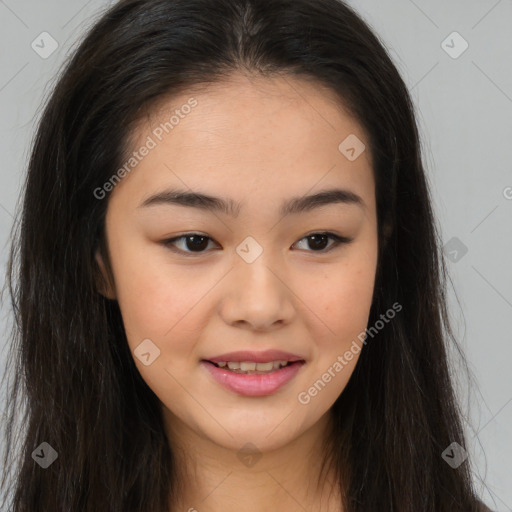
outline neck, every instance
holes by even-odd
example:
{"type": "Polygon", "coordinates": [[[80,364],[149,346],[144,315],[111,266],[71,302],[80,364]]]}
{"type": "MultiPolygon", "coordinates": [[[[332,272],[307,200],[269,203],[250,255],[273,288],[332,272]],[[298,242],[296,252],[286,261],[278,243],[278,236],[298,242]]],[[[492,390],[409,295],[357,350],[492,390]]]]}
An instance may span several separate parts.
{"type": "Polygon", "coordinates": [[[341,512],[341,501],[339,486],[331,472],[321,475],[324,452],[324,444],[330,424],[330,417],[327,412],[315,425],[287,444],[273,449],[260,452],[252,445],[246,445],[246,450],[235,450],[222,446],[191,430],[167,410],[164,414],[171,450],[175,460],[177,479],[173,486],[174,491],[171,512],[185,511],[190,512],[240,512],[258,512],[277,509],[281,512],[295,512],[299,510],[321,510],[327,512],[341,512]]]}

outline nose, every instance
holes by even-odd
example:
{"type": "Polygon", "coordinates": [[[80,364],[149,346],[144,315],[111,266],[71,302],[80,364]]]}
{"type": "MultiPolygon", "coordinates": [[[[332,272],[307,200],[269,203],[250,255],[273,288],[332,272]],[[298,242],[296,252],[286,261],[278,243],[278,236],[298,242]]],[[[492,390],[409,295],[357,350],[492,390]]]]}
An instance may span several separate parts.
{"type": "Polygon", "coordinates": [[[250,264],[241,259],[235,262],[235,268],[230,272],[220,310],[223,320],[229,325],[257,331],[268,331],[283,327],[292,321],[296,311],[295,306],[296,298],[288,275],[267,260],[264,253],[250,264]]]}

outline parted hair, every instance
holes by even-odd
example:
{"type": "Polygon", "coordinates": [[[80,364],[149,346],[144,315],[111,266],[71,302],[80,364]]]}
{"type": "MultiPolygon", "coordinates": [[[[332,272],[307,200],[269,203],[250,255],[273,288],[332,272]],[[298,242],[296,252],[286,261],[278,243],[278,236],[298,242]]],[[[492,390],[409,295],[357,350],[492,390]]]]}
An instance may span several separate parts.
{"type": "Polygon", "coordinates": [[[333,428],[325,442],[324,466],[336,472],[345,512],[469,512],[479,510],[468,461],[453,469],[441,455],[453,441],[465,447],[463,424],[448,360],[452,351],[466,362],[450,327],[446,302],[447,273],[423,162],[415,111],[408,91],[383,42],[355,11],[340,0],[123,0],[102,13],[67,60],[47,100],[34,138],[8,265],[8,289],[14,316],[8,364],[13,371],[7,394],[8,414],[5,431],[4,509],[13,512],[167,512],[180,486],[180,473],[166,437],[158,399],[141,377],[130,353],[118,304],[97,292],[98,267],[93,254],[99,248],[108,266],[104,223],[109,196],[100,201],[92,192],[106,182],[124,162],[132,129],[139,118],[160,100],[181,93],[194,85],[213,84],[239,72],[270,78],[279,75],[306,78],[330,88],[368,134],[367,150],[371,152],[376,190],[379,250],[375,289],[369,320],[371,326],[397,301],[404,309],[365,344],[349,382],[332,407],[333,428]],[[44,470],[35,462],[31,454],[45,441],[59,454],[57,460],[44,470]]]}

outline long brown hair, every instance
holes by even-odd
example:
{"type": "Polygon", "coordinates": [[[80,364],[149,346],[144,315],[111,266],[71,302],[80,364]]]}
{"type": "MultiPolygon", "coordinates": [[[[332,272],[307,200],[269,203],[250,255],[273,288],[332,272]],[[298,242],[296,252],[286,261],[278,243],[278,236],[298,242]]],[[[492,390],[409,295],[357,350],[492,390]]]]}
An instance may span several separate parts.
{"type": "Polygon", "coordinates": [[[404,309],[365,344],[349,384],[332,407],[333,431],[328,439],[325,463],[337,472],[346,512],[465,512],[477,510],[468,461],[453,469],[441,455],[454,441],[464,448],[463,429],[447,363],[447,346],[459,348],[450,328],[446,307],[446,272],[421,155],[414,109],[406,87],[380,39],[354,11],[339,0],[123,0],[108,10],[88,33],[66,65],[46,105],[33,145],[19,221],[16,227],[8,272],[8,282],[15,320],[10,356],[14,379],[8,393],[5,466],[12,474],[11,512],[59,512],[166,512],[179,483],[174,458],[165,435],[157,397],[140,377],[129,350],[118,305],[97,293],[94,251],[101,247],[106,262],[104,223],[108,199],[100,200],[93,194],[122,164],[132,127],[142,113],[161,98],[180,93],[195,84],[212,83],[240,70],[268,77],[278,74],[306,77],[331,88],[368,134],[376,184],[379,246],[378,269],[369,326],[397,301],[404,309]],[[36,463],[32,453],[45,441],[58,453],[58,459],[44,470],[36,463]]]}

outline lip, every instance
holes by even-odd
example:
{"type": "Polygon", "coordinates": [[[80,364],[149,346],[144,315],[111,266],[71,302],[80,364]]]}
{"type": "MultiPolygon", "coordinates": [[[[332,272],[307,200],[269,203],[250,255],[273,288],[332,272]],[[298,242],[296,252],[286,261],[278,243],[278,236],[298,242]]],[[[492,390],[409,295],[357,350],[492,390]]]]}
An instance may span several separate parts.
{"type": "MultiPolygon", "coordinates": [[[[215,380],[229,390],[243,396],[263,396],[272,394],[292,380],[305,364],[303,360],[298,360],[284,367],[266,374],[246,374],[236,373],[224,368],[220,368],[216,366],[210,361],[203,360],[201,363],[215,380]]],[[[256,361],[260,363],[265,361],[256,361]]]]}
{"type": "Polygon", "coordinates": [[[252,351],[240,351],[232,352],[209,358],[205,358],[204,361],[208,361],[216,363],[221,362],[251,362],[262,363],[272,361],[277,361],[284,360],[292,362],[305,360],[304,358],[298,355],[277,350],[271,350],[267,350],[258,352],[252,351]]]}

